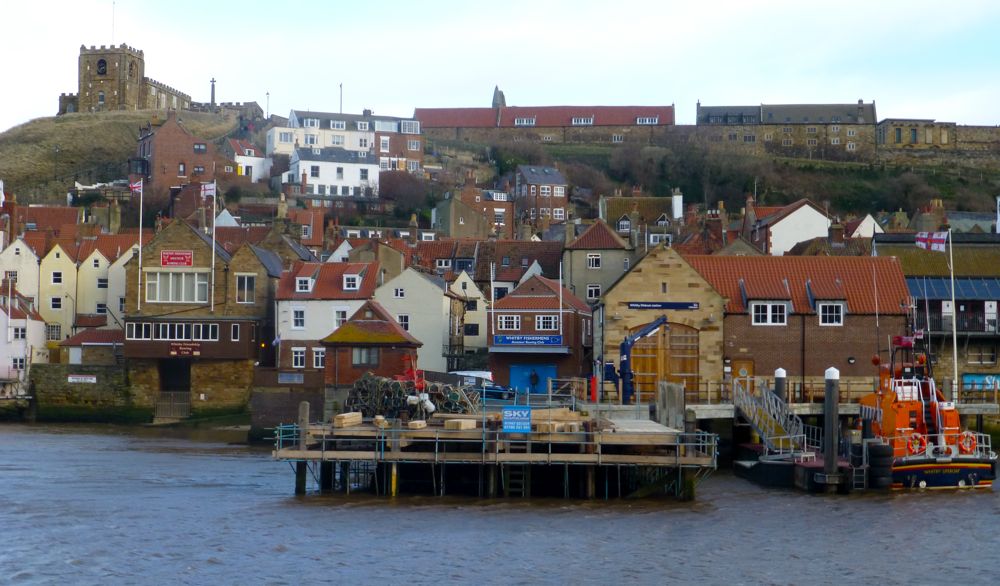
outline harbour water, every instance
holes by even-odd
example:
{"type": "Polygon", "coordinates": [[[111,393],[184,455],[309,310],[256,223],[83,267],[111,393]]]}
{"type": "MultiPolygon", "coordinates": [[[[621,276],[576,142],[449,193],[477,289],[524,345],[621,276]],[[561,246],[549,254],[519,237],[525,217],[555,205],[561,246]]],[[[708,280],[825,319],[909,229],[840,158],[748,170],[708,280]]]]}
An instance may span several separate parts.
{"type": "Polygon", "coordinates": [[[288,464],[272,461],[269,449],[232,443],[239,435],[164,436],[162,429],[0,425],[0,584],[263,584],[403,582],[415,583],[522,584],[793,584],[996,583],[1000,498],[996,491],[825,496],[763,489],[721,471],[701,483],[696,502],[642,501],[478,500],[469,498],[333,496],[293,496],[294,475],[288,464]]]}

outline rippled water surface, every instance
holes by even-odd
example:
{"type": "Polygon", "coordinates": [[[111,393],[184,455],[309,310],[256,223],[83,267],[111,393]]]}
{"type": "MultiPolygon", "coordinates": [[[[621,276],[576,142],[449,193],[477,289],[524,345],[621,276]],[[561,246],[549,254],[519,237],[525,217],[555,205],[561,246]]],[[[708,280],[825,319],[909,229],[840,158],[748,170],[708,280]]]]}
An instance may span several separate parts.
{"type": "Polygon", "coordinates": [[[362,496],[293,496],[294,475],[288,464],[272,461],[268,450],[216,441],[160,436],[146,430],[57,427],[0,426],[0,584],[287,584],[339,582],[559,584],[697,583],[702,584],[888,584],[995,583],[1000,561],[1000,499],[995,491],[827,497],[761,489],[721,471],[700,485],[697,501],[590,502],[553,500],[519,501],[399,497],[396,501],[362,496]]]}

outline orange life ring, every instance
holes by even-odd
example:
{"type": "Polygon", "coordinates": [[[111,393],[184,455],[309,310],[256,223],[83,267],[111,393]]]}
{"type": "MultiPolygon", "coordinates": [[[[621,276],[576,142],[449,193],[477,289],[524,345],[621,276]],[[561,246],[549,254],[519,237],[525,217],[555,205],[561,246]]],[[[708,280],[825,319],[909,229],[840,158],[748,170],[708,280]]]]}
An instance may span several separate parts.
{"type": "Polygon", "coordinates": [[[977,441],[975,435],[969,431],[965,431],[959,436],[958,447],[963,454],[969,454],[975,452],[977,447],[977,441]]]}
{"type": "Polygon", "coordinates": [[[927,443],[926,437],[918,432],[913,432],[909,438],[907,444],[907,449],[910,454],[919,454],[926,451],[927,443]]]}

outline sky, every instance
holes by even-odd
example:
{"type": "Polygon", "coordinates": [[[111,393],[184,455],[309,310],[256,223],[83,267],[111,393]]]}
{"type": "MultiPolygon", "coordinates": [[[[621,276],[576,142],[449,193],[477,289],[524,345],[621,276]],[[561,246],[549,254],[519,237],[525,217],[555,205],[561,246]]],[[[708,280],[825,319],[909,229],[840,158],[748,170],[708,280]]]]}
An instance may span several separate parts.
{"type": "Polygon", "coordinates": [[[168,2],[133,0],[44,0],[4,2],[0,3],[0,53],[8,76],[0,100],[0,132],[34,118],[56,115],[59,93],[76,93],[79,46],[127,44],[144,52],[147,76],[192,95],[194,101],[210,102],[210,79],[216,78],[216,101],[257,101],[267,112],[287,116],[290,110],[340,111],[340,87],[343,83],[343,112],[412,116],[414,107],[489,107],[495,85],[504,91],[508,105],[675,105],[677,124],[693,124],[697,102],[708,105],[875,102],[878,118],[926,118],[971,125],[1000,125],[1000,28],[1000,3],[993,0],[932,1],[916,0],[783,0],[521,1],[285,1],[175,0],[168,2]]]}

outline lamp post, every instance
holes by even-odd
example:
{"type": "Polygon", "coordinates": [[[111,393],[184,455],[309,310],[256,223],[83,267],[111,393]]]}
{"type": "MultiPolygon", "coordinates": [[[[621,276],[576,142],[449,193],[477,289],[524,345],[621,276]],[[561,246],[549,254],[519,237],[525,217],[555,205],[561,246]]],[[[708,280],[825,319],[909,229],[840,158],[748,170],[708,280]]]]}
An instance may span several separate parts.
{"type": "Polygon", "coordinates": [[[53,177],[53,181],[57,181],[58,167],[58,157],[60,152],[60,148],[57,143],[54,147],[54,164],[53,177]]]}

